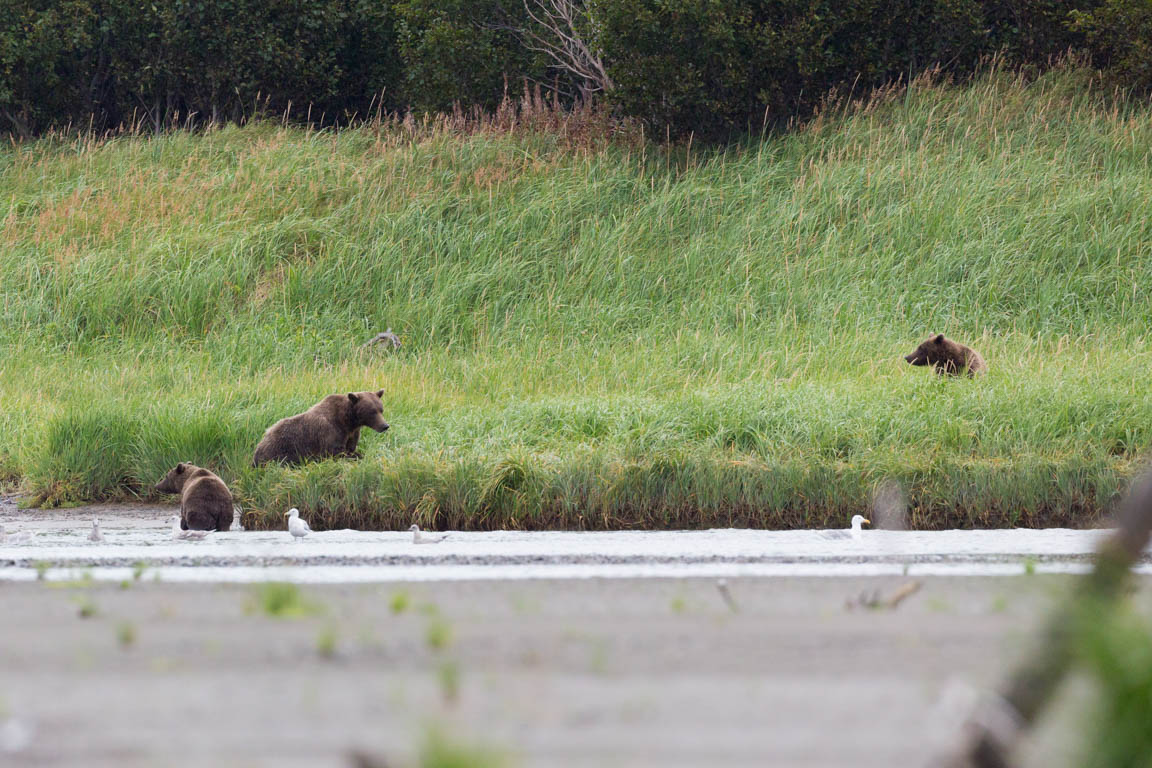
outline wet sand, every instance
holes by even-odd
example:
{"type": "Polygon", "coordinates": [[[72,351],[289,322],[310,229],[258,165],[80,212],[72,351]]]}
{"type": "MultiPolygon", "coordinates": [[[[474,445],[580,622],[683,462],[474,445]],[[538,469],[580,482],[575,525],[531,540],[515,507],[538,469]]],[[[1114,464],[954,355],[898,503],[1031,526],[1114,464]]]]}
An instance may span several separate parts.
{"type": "MultiPolygon", "coordinates": [[[[998,679],[1069,577],[1038,576],[1029,578],[924,579],[922,590],[893,611],[848,610],[844,603],[870,587],[890,592],[903,582],[891,579],[747,579],[728,584],[738,612],[730,610],[713,580],[599,580],[316,586],[301,588],[320,613],[295,619],[275,618],[256,608],[256,587],[240,585],[110,584],[0,583],[5,629],[0,635],[0,695],[6,715],[26,725],[34,735],[12,764],[67,766],[347,766],[349,749],[371,750],[398,767],[410,760],[430,725],[457,739],[501,748],[525,766],[708,765],[917,766],[953,731],[953,721],[938,708],[951,679],[980,687],[998,679]],[[394,614],[390,604],[400,592],[408,597],[407,610],[394,614]],[[458,693],[444,681],[450,666],[458,671],[458,693]],[[439,651],[429,637],[448,637],[439,651]]],[[[1041,766],[1067,750],[1072,729],[1047,728],[1041,766]]]]}
{"type": "MultiPolygon", "coordinates": [[[[728,577],[729,605],[714,578],[588,578],[305,584],[298,589],[314,611],[294,619],[269,616],[261,607],[260,584],[168,582],[159,567],[121,573],[124,583],[81,578],[74,581],[0,580],[0,766],[347,766],[351,749],[373,752],[395,768],[411,764],[430,727],[457,741],[496,747],[521,766],[918,766],[954,734],[959,710],[944,705],[953,693],[994,684],[1024,651],[1046,612],[1074,582],[1069,575],[915,576],[922,588],[892,611],[848,607],[864,593],[892,594],[912,579],[898,571],[883,575],[728,577]]],[[[1074,691],[1026,749],[1025,766],[1071,765],[1085,695],[1074,691]]],[[[156,535],[167,510],[114,509],[101,513],[115,535],[156,535]]],[[[88,510],[73,514],[38,513],[43,550],[71,548],[88,510]]],[[[1149,613],[1152,580],[1142,576],[1135,600],[1149,613]]],[[[25,529],[34,516],[8,509],[4,516],[25,529]]]]}

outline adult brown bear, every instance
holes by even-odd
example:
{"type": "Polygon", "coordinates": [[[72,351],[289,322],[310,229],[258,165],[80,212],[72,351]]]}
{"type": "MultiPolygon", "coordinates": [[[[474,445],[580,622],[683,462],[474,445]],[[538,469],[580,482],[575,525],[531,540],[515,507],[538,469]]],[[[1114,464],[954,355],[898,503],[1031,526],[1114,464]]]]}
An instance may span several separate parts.
{"type": "Polygon", "coordinates": [[[373,392],[362,392],[328,396],[303,413],[280,420],[269,428],[256,448],[253,464],[257,466],[274,461],[290,464],[297,464],[307,460],[334,457],[361,458],[357,447],[361,427],[369,427],[381,433],[389,429],[389,424],[382,418],[383,406],[381,399],[384,389],[373,392]]]}

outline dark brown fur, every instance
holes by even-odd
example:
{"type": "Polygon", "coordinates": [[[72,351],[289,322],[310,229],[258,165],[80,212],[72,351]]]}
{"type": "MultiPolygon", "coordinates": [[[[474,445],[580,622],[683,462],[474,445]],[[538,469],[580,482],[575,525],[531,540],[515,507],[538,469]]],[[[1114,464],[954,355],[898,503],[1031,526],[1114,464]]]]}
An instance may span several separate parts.
{"type": "Polygon", "coordinates": [[[229,531],[233,517],[233,499],[228,487],[218,476],[210,471],[188,463],[179,463],[154,487],[161,492],[181,495],[181,525],[182,529],[229,531]]]}
{"type": "Polygon", "coordinates": [[[943,334],[938,334],[921,343],[912,354],[906,356],[905,360],[913,365],[919,366],[932,365],[939,375],[956,375],[965,374],[970,377],[984,374],[988,367],[982,356],[972,348],[945,338],[943,334]]]}
{"type": "Polygon", "coordinates": [[[257,447],[253,461],[254,465],[275,461],[290,464],[297,464],[306,460],[333,457],[361,458],[361,453],[357,450],[360,428],[366,426],[382,433],[390,427],[382,417],[383,407],[381,399],[384,390],[373,392],[362,392],[328,396],[305,412],[279,421],[267,430],[257,447]]]}

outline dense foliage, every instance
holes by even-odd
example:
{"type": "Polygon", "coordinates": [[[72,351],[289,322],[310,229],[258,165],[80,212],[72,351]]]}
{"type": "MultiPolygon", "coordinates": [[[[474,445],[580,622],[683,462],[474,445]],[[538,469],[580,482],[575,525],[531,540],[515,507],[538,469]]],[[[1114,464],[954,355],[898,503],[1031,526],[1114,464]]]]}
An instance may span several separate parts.
{"type": "MultiPolygon", "coordinates": [[[[176,123],[233,120],[262,113],[287,114],[301,120],[337,122],[378,110],[446,110],[453,106],[493,108],[508,90],[519,93],[525,80],[544,83],[571,97],[573,76],[526,39],[525,30],[542,31],[519,0],[174,0],[0,0],[0,129],[25,137],[55,126],[92,127],[101,131],[137,123],[160,129],[176,123]]],[[[832,90],[855,95],[937,64],[959,74],[970,73],[983,57],[1001,53],[1018,64],[1044,65],[1070,49],[1083,49],[1124,84],[1144,88],[1152,84],[1152,0],[654,0],[571,0],[581,21],[576,33],[603,61],[614,86],[608,96],[623,113],[644,119],[658,133],[724,135],[806,114],[832,90]]]]}

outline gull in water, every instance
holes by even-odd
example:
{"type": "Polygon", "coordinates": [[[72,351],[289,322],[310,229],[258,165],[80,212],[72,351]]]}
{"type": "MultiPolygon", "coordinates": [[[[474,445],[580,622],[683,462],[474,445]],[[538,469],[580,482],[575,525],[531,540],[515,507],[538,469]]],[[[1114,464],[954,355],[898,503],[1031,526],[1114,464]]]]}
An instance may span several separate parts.
{"type": "Polygon", "coordinates": [[[290,533],[296,541],[303,537],[307,536],[311,531],[310,527],[306,520],[299,517],[299,510],[296,508],[292,508],[285,514],[288,518],[288,529],[290,533]]]}
{"type": "Polygon", "coordinates": [[[88,536],[88,540],[91,542],[104,542],[104,537],[100,529],[98,518],[93,518],[92,523],[92,528],[88,536]]]}
{"type": "Polygon", "coordinates": [[[851,527],[846,530],[838,530],[822,531],[821,534],[824,538],[841,539],[851,537],[852,539],[859,540],[863,538],[863,531],[861,525],[866,524],[871,525],[871,521],[858,514],[851,519],[851,527]]]}
{"type": "Polygon", "coordinates": [[[30,532],[26,531],[22,531],[11,533],[6,533],[4,526],[0,523],[0,543],[13,545],[30,543],[34,535],[30,532]]]}
{"type": "Polygon", "coordinates": [[[175,540],[201,540],[213,532],[208,530],[182,530],[180,524],[180,516],[174,515],[168,520],[172,525],[172,530],[171,537],[175,540]]]}
{"type": "Polygon", "coordinates": [[[438,543],[446,538],[446,534],[442,534],[438,535],[434,534],[430,535],[422,533],[418,525],[414,524],[408,530],[413,533],[413,544],[429,544],[438,543]]]}

